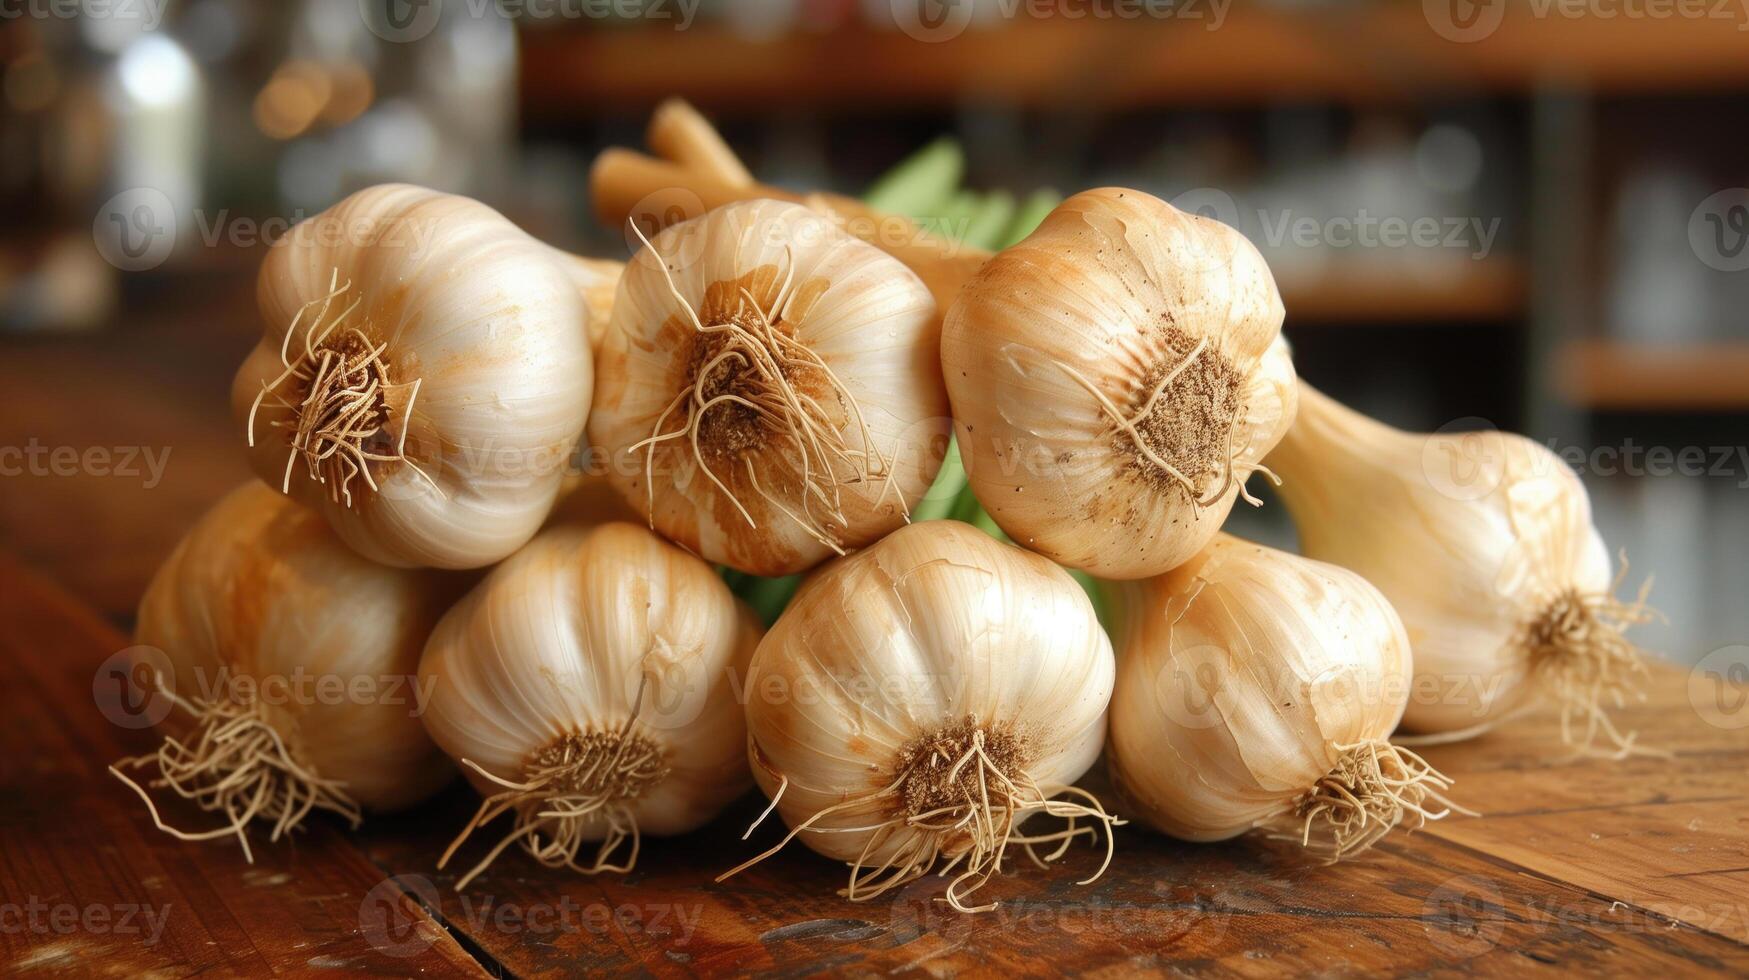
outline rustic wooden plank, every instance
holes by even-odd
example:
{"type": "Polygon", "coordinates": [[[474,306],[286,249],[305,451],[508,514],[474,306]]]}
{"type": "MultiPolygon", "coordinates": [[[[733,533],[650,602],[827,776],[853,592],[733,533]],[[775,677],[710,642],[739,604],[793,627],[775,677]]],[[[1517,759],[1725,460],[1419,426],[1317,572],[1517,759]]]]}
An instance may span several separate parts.
{"type": "Polygon", "coordinates": [[[748,844],[737,839],[764,801],[748,798],[703,831],[674,840],[646,840],[639,867],[632,875],[589,878],[547,870],[512,852],[461,896],[453,891],[454,874],[435,871],[434,861],[476,801],[460,787],[427,813],[366,828],[371,858],[414,882],[448,923],[513,973],[525,976],[636,969],[671,977],[760,970],[778,974],[927,972],[942,975],[993,967],[1018,976],[1053,975],[1070,963],[1089,975],[1149,969],[1244,975],[1314,972],[1417,971],[1459,966],[1481,973],[1537,970],[1627,973],[1749,967],[1749,946],[1676,922],[1662,907],[1637,905],[1610,893],[1526,873],[1513,861],[1428,833],[1395,837],[1369,856],[1333,867],[1307,861],[1285,846],[1253,839],[1213,846],[1182,845],[1132,826],[1119,829],[1119,858],[1104,878],[1085,888],[1073,884],[1097,867],[1096,854],[1083,848],[1048,875],[1023,868],[990,886],[1004,905],[981,916],[957,916],[938,901],[943,882],[927,878],[876,902],[852,903],[835,896],[844,869],[799,847],[720,885],[709,879],[779,833],[763,827],[748,844]]]}
{"type": "Polygon", "coordinates": [[[1545,876],[1743,943],[1749,943],[1749,769],[1749,731],[1709,725],[1691,702],[1689,672],[1661,665],[1649,676],[1645,701],[1618,713],[1624,727],[1640,730],[1641,743],[1669,757],[1639,756],[1622,760],[1575,758],[1561,749],[1552,712],[1524,717],[1473,743],[1430,751],[1428,758],[1459,781],[1459,798],[1484,811],[1484,819],[1443,822],[1427,832],[1545,876]]]}
{"type": "MultiPolygon", "coordinates": [[[[167,904],[201,909],[187,921],[168,920],[198,937],[176,939],[193,963],[207,941],[278,968],[305,952],[270,928],[285,911],[275,889],[313,896],[312,921],[296,920],[325,944],[344,943],[358,897],[382,889],[419,895],[473,946],[520,975],[635,968],[673,975],[753,970],[805,973],[826,969],[958,971],[993,958],[1011,972],[1033,976],[1071,956],[1091,972],[1169,965],[1248,974],[1282,970],[1428,969],[1460,962],[1478,969],[1554,966],[1618,971],[1749,965],[1743,946],[1672,924],[1668,909],[1624,899],[1605,882],[1568,883],[1520,874],[1516,866],[1453,828],[1487,826],[1491,820],[1439,825],[1433,833],[1399,838],[1368,858],[1331,869],[1307,864],[1280,848],[1248,842],[1205,848],[1177,844],[1129,827],[1120,831],[1121,860],[1107,878],[1083,890],[1070,883],[1094,866],[1091,853],[1076,854],[1051,878],[1015,874],[998,884],[1009,900],[998,914],[971,919],[950,915],[935,901],[940,882],[920,882],[889,901],[858,905],[833,897],[841,869],[798,848],[722,886],[708,883],[712,873],[777,832],[767,827],[747,846],[736,839],[759,805],[751,798],[708,829],[677,841],[652,841],[635,875],[587,879],[548,871],[512,854],[464,900],[430,864],[474,803],[460,788],[426,812],[374,822],[365,834],[370,862],[360,861],[332,825],[320,825],[290,848],[264,849],[262,867],[251,869],[223,845],[182,845],[159,838],[125,800],[88,829],[69,823],[39,848],[7,849],[7,874],[48,876],[70,850],[105,862],[105,895],[157,894],[167,904]],[[130,863],[92,837],[146,855],[130,863]]],[[[1685,769],[1656,760],[1632,760],[1618,769],[1569,763],[1565,780],[1549,780],[1550,763],[1527,761],[1508,733],[1433,753],[1448,769],[1488,781],[1465,799],[1493,812],[1524,804],[1533,782],[1564,787],[1568,803],[1610,788],[1618,808],[1671,795],[1653,779],[1661,770],[1698,779],[1701,800],[1722,797],[1741,786],[1742,767],[1685,769]]],[[[36,619],[8,612],[4,642],[31,680],[14,731],[55,731],[43,706],[87,696],[92,663],[122,642],[86,617],[77,649],[56,642],[57,667],[19,656],[56,632],[41,619],[78,618],[32,589],[15,589],[36,619]]],[[[1719,730],[1697,730],[1679,711],[1680,685],[1667,679],[1637,722],[1671,722],[1647,734],[1654,743],[1693,739],[1684,758],[1707,759],[1736,745],[1719,730]]],[[[91,764],[39,782],[41,807],[7,806],[29,835],[61,814],[89,810],[91,764]]],[[[66,726],[58,735],[72,757],[103,759],[139,747],[107,727],[66,726]]],[[[89,943],[32,948],[21,964],[72,965],[89,943]]],[[[417,956],[427,941],[454,955],[446,935],[429,928],[400,937],[417,956]]],[[[1523,723],[1522,745],[1554,746],[1546,720],[1523,723]]],[[[364,966],[323,946],[300,962],[364,966]]],[[[1555,810],[1553,829],[1575,834],[1582,825],[1555,810]]],[[[8,767],[29,754],[6,752],[8,767]]],[[[7,771],[8,787],[25,782],[7,771]]]]}
{"type": "MultiPolygon", "coordinates": [[[[391,888],[376,889],[383,877],[333,822],[319,819],[285,846],[259,847],[252,867],[233,844],[178,842],[157,831],[131,792],[105,772],[109,761],[153,746],[151,732],[124,729],[105,718],[93,698],[94,675],[107,657],[127,646],[127,640],[61,591],[0,558],[0,659],[7,667],[0,745],[0,973],[53,972],[61,973],[187,976],[199,973],[300,975],[337,968],[356,973],[480,976],[479,965],[437,923],[391,888]],[[387,956],[378,946],[408,955],[387,956]]],[[[204,816],[189,806],[165,806],[170,821],[198,827],[204,816]]]]}
{"type": "Polygon", "coordinates": [[[0,414],[0,447],[7,449],[0,501],[0,549],[44,570],[113,621],[128,622],[150,573],[207,505],[250,476],[227,402],[230,376],[254,341],[252,303],[247,283],[227,283],[220,288],[190,290],[182,298],[157,304],[158,314],[106,333],[8,342],[0,362],[0,390],[5,392],[6,411],[0,414]]]}

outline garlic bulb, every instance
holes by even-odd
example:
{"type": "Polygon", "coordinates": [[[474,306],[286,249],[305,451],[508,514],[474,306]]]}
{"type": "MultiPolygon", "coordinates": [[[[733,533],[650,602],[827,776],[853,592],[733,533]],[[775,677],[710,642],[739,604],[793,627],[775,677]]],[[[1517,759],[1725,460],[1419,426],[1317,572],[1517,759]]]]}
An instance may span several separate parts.
{"type": "Polygon", "coordinates": [[[762,576],[804,571],[828,555],[868,544],[906,521],[908,508],[922,498],[940,465],[947,408],[940,375],[934,301],[920,280],[896,260],[797,204],[758,200],[727,205],[664,229],[629,262],[614,301],[611,329],[602,343],[600,384],[589,427],[590,442],[607,453],[609,478],[661,533],[706,559],[762,576]]]}
{"type": "Polygon", "coordinates": [[[601,343],[611,322],[612,304],[625,264],[613,260],[576,256],[558,249],[551,249],[550,254],[568,273],[583,302],[586,315],[587,333],[592,353],[598,354],[601,343]]]}
{"type": "Polygon", "coordinates": [[[547,526],[566,525],[581,526],[615,522],[643,523],[643,517],[625,501],[602,474],[584,472],[577,474],[568,474],[560,497],[548,517],[547,526]]]}
{"type": "Polygon", "coordinates": [[[1284,311],[1271,275],[1255,248],[1233,229],[1132,190],[1105,188],[1074,195],[1052,212],[1032,235],[993,258],[968,282],[943,324],[942,361],[956,422],[956,436],[972,488],[986,510],[1012,539],[1060,563],[1108,578],[1140,578],[1168,570],[1195,554],[1219,529],[1237,496],[1253,501],[1242,486],[1294,417],[1295,385],[1291,359],[1277,340],[1284,311]]]}
{"type": "Polygon", "coordinates": [[[1353,569],[1383,590],[1403,618],[1415,651],[1416,687],[1403,722],[1408,730],[1429,733],[1466,733],[1484,729],[1518,708],[1549,698],[1560,706],[1564,740],[1587,750],[1601,736],[1623,752],[1633,747],[1633,735],[1617,730],[1605,709],[1623,701],[1644,669],[1639,653],[1622,631],[1651,617],[1642,593],[1634,603],[1615,600],[1608,553],[1592,521],[1587,494],[1577,476],[1550,450],[1522,436],[1495,431],[1428,434],[1404,433],[1353,411],[1304,385],[1300,418],[1268,461],[1285,479],[1280,493],[1295,519],[1304,554],[1353,569]]]}
{"type": "Polygon", "coordinates": [[[1081,819],[1105,825],[1109,857],[1111,819],[1091,796],[1071,785],[1097,759],[1115,672],[1110,645],[1080,587],[1060,568],[955,521],[931,521],[909,526],[811,576],[758,648],[751,668],[747,712],[754,777],[792,830],[782,843],[744,866],[760,861],[798,835],[812,849],[852,865],[846,897],[866,900],[936,869],[955,874],[946,897],[957,910],[974,911],[964,900],[997,872],[1009,844],[1020,845],[1037,860],[1036,845],[1056,844],[1045,860],[1060,855],[1073,839],[1098,833],[1081,819]],[[1067,819],[1066,829],[1035,835],[1021,830],[1028,817],[1042,813],[1067,819]],[[1087,802],[1052,799],[1066,792],[1087,802]]]}
{"type": "Polygon", "coordinates": [[[373,560],[397,566],[477,567],[500,560],[532,536],[553,504],[568,457],[585,424],[594,377],[579,289],[543,246],[481,203],[406,185],[383,185],[359,192],[294,228],[268,253],[257,283],[265,336],[240,368],[232,388],[232,409],[249,437],[251,465],[264,480],[319,511],[349,545],[373,560]]]}
{"type": "Polygon", "coordinates": [[[1443,792],[1451,783],[1412,753],[1387,743],[1407,700],[1412,667],[1409,644],[1400,621],[1380,592],[1351,571],[1263,547],[1222,534],[1190,561],[1169,574],[1120,587],[1119,683],[1112,702],[1108,762],[1118,791],[1150,825],[1173,836],[1192,841],[1222,840],[1262,826],[1335,858],[1366,848],[1407,816],[1416,822],[1445,816],[1443,792]]]}
{"type": "Polygon", "coordinates": [[[160,829],[189,841],[235,836],[252,861],[246,828],[253,820],[269,827],[274,841],[318,809],[338,813],[356,826],[364,810],[394,810],[422,801],[454,776],[452,768],[426,735],[419,719],[428,690],[416,686],[414,675],[426,636],[463,583],[451,575],[378,567],[349,550],[314,513],[253,481],[224,497],[186,536],[154,576],[140,604],[135,640],[149,651],[137,663],[157,673],[157,694],[194,719],[192,732],[168,738],[155,753],[121,761],[111,770],[141,794],[160,829]],[[122,771],[153,767],[159,772],[146,786],[171,791],[218,815],[225,823],[206,832],[186,833],[165,825],[146,790],[122,771]]]}
{"type": "Polygon", "coordinates": [[[746,790],[750,782],[744,759],[745,719],[736,695],[761,629],[709,566],[634,524],[611,523],[589,528],[557,527],[543,532],[495,570],[451,611],[433,633],[420,666],[420,679],[433,692],[424,723],[436,742],[457,761],[486,800],[440,862],[446,863],[472,831],[508,812],[514,815],[510,831],[456,886],[462,889],[507,847],[518,842],[542,864],[589,873],[632,868],[644,834],[674,835],[699,827],[746,790]],[[578,859],[585,843],[597,843],[592,856],[578,859]]]}

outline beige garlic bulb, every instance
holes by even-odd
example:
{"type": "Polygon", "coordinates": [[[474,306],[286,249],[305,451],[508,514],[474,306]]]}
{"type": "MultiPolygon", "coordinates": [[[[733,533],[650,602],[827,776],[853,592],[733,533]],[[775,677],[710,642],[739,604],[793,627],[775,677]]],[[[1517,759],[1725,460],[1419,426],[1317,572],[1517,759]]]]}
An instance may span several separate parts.
{"type": "Polygon", "coordinates": [[[747,712],[754,776],[786,823],[810,848],[851,865],[847,897],[869,899],[934,870],[953,875],[946,898],[957,910],[972,911],[965,899],[996,873],[1010,844],[1042,860],[1060,855],[1072,840],[1105,831],[1108,863],[1111,819],[1091,796],[1071,785],[1093,764],[1101,748],[1114,671],[1110,645],[1086,596],[1066,571],[954,521],[928,521],[903,528],[864,550],[833,562],[809,578],[758,648],[750,675],[747,712]],[[1022,825],[1038,813],[1064,818],[1066,827],[1046,832],[1022,825]]]}
{"type": "Polygon", "coordinates": [[[662,534],[709,560],[762,576],[798,573],[829,555],[870,543],[906,522],[909,508],[927,492],[945,449],[947,405],[940,375],[935,305],[927,287],[897,260],[839,230],[830,220],[793,203],[757,200],[726,205],[663,230],[633,257],[622,276],[601,354],[600,384],[589,427],[590,443],[605,452],[609,478],[662,534]]]}
{"type": "Polygon", "coordinates": [[[587,333],[592,353],[598,354],[601,343],[610,325],[613,301],[625,264],[614,260],[577,256],[555,248],[550,250],[551,257],[567,271],[583,302],[586,315],[587,333]]]}
{"type": "Polygon", "coordinates": [[[495,570],[445,617],[428,643],[419,673],[433,694],[424,719],[428,730],[486,799],[443,858],[445,864],[473,831],[507,813],[513,817],[509,831],[456,886],[463,888],[505,849],[516,842],[543,864],[589,873],[632,868],[645,833],[664,837],[695,829],[751,785],[745,761],[745,719],[737,694],[761,631],[750,611],[735,599],[710,566],[634,524],[609,523],[591,527],[562,526],[546,530],[495,570]]]}
{"type": "Polygon", "coordinates": [[[1238,496],[1253,501],[1243,486],[1295,414],[1295,378],[1286,347],[1276,343],[1284,313],[1273,279],[1256,249],[1238,231],[1136,191],[1108,187],[1074,195],[1052,212],[1032,235],[994,257],[969,281],[944,320],[941,352],[960,451],[974,494],[1013,540],[1058,562],[1110,579],[1140,578],[1165,571],[1190,558],[1217,532],[1238,496]]]}
{"type": "Polygon", "coordinates": [[[1415,652],[1416,690],[1403,722],[1410,732],[1459,734],[1484,730],[1517,709],[1545,701],[1560,706],[1565,741],[1586,749],[1601,737],[1623,752],[1633,747],[1633,736],[1614,727],[1606,711],[1632,693],[1645,669],[1639,651],[1622,635],[1628,627],[1651,618],[1643,592],[1636,602],[1617,601],[1608,552],[1592,520],[1588,497],[1577,475],[1549,449],[1523,436],[1495,431],[1417,434],[1391,429],[1304,385],[1300,418],[1269,460],[1285,480],[1280,493],[1295,519],[1304,553],[1357,571],[1382,590],[1402,616],[1415,652]]]}
{"type": "Polygon", "coordinates": [[[196,524],[154,576],[139,606],[136,665],[153,672],[166,719],[190,716],[193,730],[178,730],[154,753],[122,761],[112,768],[144,798],[160,828],[187,840],[235,836],[249,855],[248,825],[267,827],[274,841],[318,810],[335,812],[356,825],[365,810],[395,810],[422,801],[455,775],[418,720],[430,692],[417,686],[415,674],[425,638],[466,582],[451,574],[380,567],[358,556],[335,536],[318,515],[253,481],[227,495],[196,524]],[[169,790],[217,816],[223,824],[205,832],[176,831],[161,819],[148,790],[169,790]],[[156,770],[143,788],[126,772],[156,770]]]}
{"type": "Polygon", "coordinates": [[[1403,626],[1383,595],[1355,573],[1221,534],[1190,562],[1163,576],[1120,586],[1119,677],[1111,709],[1108,761],[1115,784],[1133,813],[1166,834],[1192,841],[1216,841],[1262,827],[1335,858],[1365,848],[1407,817],[1415,823],[1445,815],[1450,782],[1413,754],[1386,742],[1404,710],[1413,669],[1403,626]]]}
{"type": "Polygon", "coordinates": [[[549,249],[479,202],[406,185],[382,185],[361,191],[292,229],[268,254],[257,282],[264,335],[232,383],[232,408],[249,441],[251,464],[262,479],[319,511],[347,543],[372,560],[397,566],[478,567],[500,560],[534,535],[550,508],[587,417],[593,377],[583,300],[564,268],[553,260],[549,249]]]}

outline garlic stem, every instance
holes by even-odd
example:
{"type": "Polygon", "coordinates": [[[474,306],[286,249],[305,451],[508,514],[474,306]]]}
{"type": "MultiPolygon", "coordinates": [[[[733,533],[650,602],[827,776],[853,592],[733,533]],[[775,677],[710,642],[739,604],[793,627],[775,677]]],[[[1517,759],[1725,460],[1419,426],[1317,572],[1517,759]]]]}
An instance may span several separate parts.
{"type": "Polygon", "coordinates": [[[646,133],[646,139],[652,150],[676,164],[687,167],[729,186],[750,186],[755,183],[752,175],[716,129],[688,102],[679,98],[670,98],[663,101],[654,111],[646,133]]]}

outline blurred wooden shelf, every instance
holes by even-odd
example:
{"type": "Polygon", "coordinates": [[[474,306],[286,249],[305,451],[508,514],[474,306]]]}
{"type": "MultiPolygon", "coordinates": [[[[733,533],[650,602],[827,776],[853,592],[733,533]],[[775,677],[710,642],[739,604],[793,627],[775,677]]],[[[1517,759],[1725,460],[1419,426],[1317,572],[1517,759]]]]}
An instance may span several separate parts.
{"type": "MultiPolygon", "coordinates": [[[[668,25],[534,29],[523,32],[522,100],[530,118],[578,118],[639,109],[677,94],[712,110],[755,112],[774,106],[951,104],[966,99],[1049,108],[1203,105],[1319,99],[1366,103],[1392,103],[1486,92],[1522,93],[1547,84],[1574,85],[1605,93],[1721,90],[1749,87],[1749,36],[1734,19],[1714,17],[1570,17],[1513,3],[1492,32],[1474,41],[1457,42],[1433,27],[1422,3],[1322,4],[1310,9],[1231,8],[1215,31],[1209,19],[1021,19],[970,26],[952,39],[926,44],[898,30],[855,25],[820,33],[797,29],[768,40],[751,40],[715,23],[677,32],[668,25]]],[[[1484,27],[1492,4],[1472,4],[1484,27]]]]}
{"type": "Polygon", "coordinates": [[[1498,322],[1518,319],[1525,312],[1526,278],[1523,264],[1511,259],[1493,259],[1468,264],[1460,271],[1445,277],[1418,278],[1400,270],[1353,268],[1336,270],[1297,281],[1288,278],[1280,283],[1288,324],[1439,322],[1498,322]]]}
{"type": "Polygon", "coordinates": [[[1573,343],[1558,353],[1555,366],[1557,386],[1567,399],[1578,405],[1594,409],[1688,410],[1749,411],[1749,342],[1726,342],[1692,345],[1631,344],[1604,340],[1573,343]]]}

